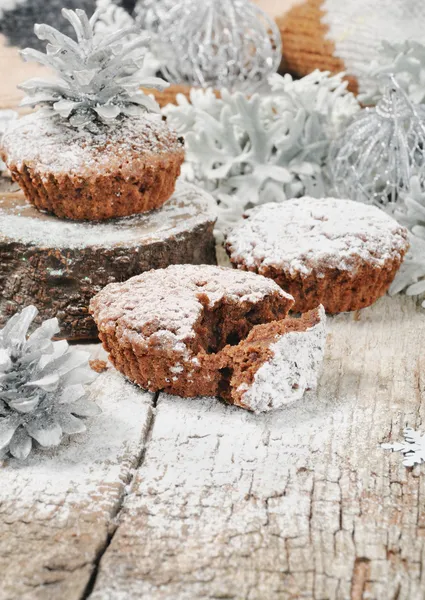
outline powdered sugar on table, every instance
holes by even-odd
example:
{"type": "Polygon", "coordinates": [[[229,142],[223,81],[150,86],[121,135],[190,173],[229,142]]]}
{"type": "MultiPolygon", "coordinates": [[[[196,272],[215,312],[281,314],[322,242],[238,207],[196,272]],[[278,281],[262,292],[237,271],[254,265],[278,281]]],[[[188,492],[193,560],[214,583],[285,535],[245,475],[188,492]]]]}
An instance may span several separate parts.
{"type": "Polygon", "coordinates": [[[147,425],[152,396],[133,387],[113,369],[100,376],[90,389],[90,399],[96,402],[102,410],[101,414],[87,422],[88,428],[86,433],[74,437],[57,448],[50,450],[42,449],[32,453],[25,463],[12,459],[3,462],[1,473],[0,499],[3,515],[9,511],[14,515],[33,506],[32,519],[54,516],[66,518],[73,506],[78,506],[79,510],[91,510],[108,511],[119,495],[119,481],[123,484],[131,465],[127,463],[137,452],[143,441],[143,428],[147,425]]]}
{"type": "Polygon", "coordinates": [[[301,273],[307,275],[315,269],[319,273],[325,268],[335,268],[341,270],[353,270],[359,263],[359,259],[380,268],[389,260],[393,260],[403,255],[407,244],[407,230],[380,209],[352,201],[332,198],[320,199],[306,197],[277,204],[270,203],[254,209],[248,213],[248,218],[234,229],[227,237],[227,246],[233,262],[242,263],[248,267],[273,266],[283,269],[291,274],[301,273]]]}

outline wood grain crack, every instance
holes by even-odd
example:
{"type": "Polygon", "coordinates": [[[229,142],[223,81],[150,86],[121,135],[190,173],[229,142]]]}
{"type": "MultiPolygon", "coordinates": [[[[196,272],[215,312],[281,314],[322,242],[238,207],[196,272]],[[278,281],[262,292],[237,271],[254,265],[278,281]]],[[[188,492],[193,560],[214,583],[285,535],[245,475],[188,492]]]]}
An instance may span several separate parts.
{"type": "Polygon", "coordinates": [[[122,493],[111,517],[110,525],[108,534],[104,544],[100,547],[93,564],[93,569],[89,580],[86,587],[81,596],[81,600],[87,600],[91,595],[95,586],[99,572],[101,561],[110,546],[119,527],[120,521],[120,516],[124,506],[126,497],[132,492],[132,488],[136,474],[142,465],[146,452],[147,447],[151,438],[152,432],[154,426],[157,404],[160,393],[159,392],[154,395],[152,402],[152,409],[150,413],[145,435],[145,440],[141,451],[136,461],[135,467],[131,473],[127,484],[122,493]]]}

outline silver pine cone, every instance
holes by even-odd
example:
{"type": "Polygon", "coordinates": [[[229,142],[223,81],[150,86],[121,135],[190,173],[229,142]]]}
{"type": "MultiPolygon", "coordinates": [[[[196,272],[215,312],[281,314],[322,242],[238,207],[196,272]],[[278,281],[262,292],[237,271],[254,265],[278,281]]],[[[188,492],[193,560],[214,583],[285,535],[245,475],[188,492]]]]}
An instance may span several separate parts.
{"type": "Polygon", "coordinates": [[[64,434],[70,435],[83,432],[86,428],[80,417],[87,417],[97,415],[101,411],[96,404],[86,398],[84,385],[93,381],[97,376],[88,366],[88,353],[70,348],[65,340],[54,342],[50,339],[59,331],[57,318],[46,321],[28,337],[28,330],[37,313],[35,306],[29,306],[11,318],[0,332],[0,457],[9,454],[22,461],[28,457],[35,442],[44,447],[56,446],[60,444],[64,434]]]}
{"type": "Polygon", "coordinates": [[[149,76],[144,73],[143,65],[150,37],[142,33],[139,27],[135,25],[101,36],[95,34],[96,23],[102,13],[98,10],[89,20],[84,10],[71,11],[63,8],[62,13],[75,29],[76,41],[47,24],[35,25],[34,29],[38,39],[48,41],[45,54],[37,50],[28,48],[21,52],[24,60],[37,62],[56,71],[58,78],[54,81],[35,78],[19,85],[27,94],[21,105],[45,107],[51,115],[57,114],[69,121],[72,126],[80,128],[89,127],[96,122],[108,123],[122,116],[128,117],[139,116],[145,112],[161,112],[154,99],[141,91],[139,87],[163,89],[169,84],[159,78],[149,76]]]}

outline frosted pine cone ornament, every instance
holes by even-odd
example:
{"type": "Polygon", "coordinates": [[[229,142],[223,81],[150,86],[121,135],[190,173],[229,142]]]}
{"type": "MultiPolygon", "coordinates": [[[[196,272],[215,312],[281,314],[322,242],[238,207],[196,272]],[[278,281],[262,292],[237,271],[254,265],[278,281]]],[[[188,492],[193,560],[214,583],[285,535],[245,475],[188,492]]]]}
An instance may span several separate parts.
{"type": "Polygon", "coordinates": [[[340,138],[335,141],[330,150],[328,164],[335,194],[339,197],[377,205],[381,207],[389,205],[391,211],[403,193],[409,189],[410,180],[413,175],[425,167],[425,113],[423,107],[412,104],[395,79],[391,78],[386,92],[375,108],[362,110],[353,119],[340,138]]]}
{"type": "Polygon", "coordinates": [[[251,93],[267,81],[268,76],[277,71],[281,60],[281,41],[279,31],[274,21],[263,11],[250,0],[180,0],[160,22],[159,29],[164,54],[167,58],[167,68],[163,71],[167,79],[174,82],[184,82],[192,86],[223,88],[251,93]]]}
{"type": "Polygon", "coordinates": [[[10,455],[21,460],[27,459],[35,443],[43,447],[54,447],[60,444],[64,435],[71,435],[84,432],[86,428],[83,418],[97,415],[101,411],[96,404],[87,399],[84,385],[93,381],[97,376],[88,366],[88,353],[71,349],[66,341],[52,342],[51,339],[59,330],[57,318],[45,322],[28,337],[27,332],[38,311],[34,306],[29,306],[20,313],[11,318],[0,332],[0,456],[10,455]]]}
{"type": "Polygon", "coordinates": [[[38,209],[53,213],[60,217],[81,220],[100,220],[145,212],[162,205],[172,195],[184,156],[182,143],[174,132],[162,121],[157,104],[152,97],[142,92],[139,87],[160,89],[167,86],[165,81],[145,75],[143,65],[148,40],[135,25],[102,36],[94,34],[99,12],[89,20],[83,10],[72,11],[63,9],[62,13],[75,29],[75,40],[46,25],[35,25],[35,32],[39,38],[48,42],[45,55],[37,50],[27,49],[22,52],[24,59],[38,62],[56,71],[56,80],[32,79],[21,86],[27,94],[23,105],[39,106],[40,110],[19,120],[3,139],[3,151],[7,166],[27,197],[38,209]]]}

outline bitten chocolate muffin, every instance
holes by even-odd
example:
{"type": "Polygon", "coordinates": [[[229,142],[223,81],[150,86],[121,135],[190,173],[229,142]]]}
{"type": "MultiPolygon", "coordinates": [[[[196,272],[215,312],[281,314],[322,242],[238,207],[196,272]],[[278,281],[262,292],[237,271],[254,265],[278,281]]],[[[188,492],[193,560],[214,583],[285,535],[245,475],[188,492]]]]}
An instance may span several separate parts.
{"type": "Polygon", "coordinates": [[[183,141],[162,121],[160,116],[152,114],[136,118],[128,118],[106,125],[99,124],[95,134],[86,129],[76,129],[58,117],[48,118],[40,111],[19,119],[3,138],[3,157],[15,181],[20,185],[28,201],[39,209],[63,218],[78,220],[102,220],[146,212],[161,206],[172,196],[184,157],[183,141]]]}
{"type": "Polygon", "coordinates": [[[239,269],[258,273],[274,280],[295,299],[294,311],[305,312],[322,304],[329,314],[356,310],[370,305],[386,293],[409,247],[407,230],[378,208],[348,200],[330,198],[320,199],[305,197],[280,204],[266,204],[250,211],[246,219],[233,229],[227,237],[226,248],[233,265],[239,269]]]}
{"type": "Polygon", "coordinates": [[[187,397],[223,395],[232,401],[232,396],[224,388],[229,377],[229,353],[223,355],[222,350],[229,346],[237,346],[257,325],[284,320],[294,300],[271,280],[252,273],[244,273],[223,267],[182,265],[148,272],[120,284],[110,284],[91,301],[90,309],[99,330],[100,337],[116,368],[134,382],[151,391],[163,391],[187,397]]]}

